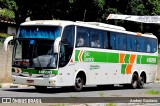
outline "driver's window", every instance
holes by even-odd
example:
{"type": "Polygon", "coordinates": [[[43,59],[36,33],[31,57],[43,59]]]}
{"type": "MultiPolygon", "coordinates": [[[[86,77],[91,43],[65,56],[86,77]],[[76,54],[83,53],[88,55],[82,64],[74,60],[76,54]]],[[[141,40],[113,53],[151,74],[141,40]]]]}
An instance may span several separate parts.
{"type": "Polygon", "coordinates": [[[60,51],[59,58],[60,56],[59,61],[59,65],[60,67],[64,67],[69,61],[71,57],[73,52],[74,42],[75,27],[76,26],[66,26],[64,29],[62,37],[62,40],[60,46],[60,51]]]}
{"type": "Polygon", "coordinates": [[[66,55],[66,49],[65,51],[66,48],[64,44],[61,44],[60,47],[59,61],[59,66],[62,67],[66,65],[67,64],[66,55]]]}

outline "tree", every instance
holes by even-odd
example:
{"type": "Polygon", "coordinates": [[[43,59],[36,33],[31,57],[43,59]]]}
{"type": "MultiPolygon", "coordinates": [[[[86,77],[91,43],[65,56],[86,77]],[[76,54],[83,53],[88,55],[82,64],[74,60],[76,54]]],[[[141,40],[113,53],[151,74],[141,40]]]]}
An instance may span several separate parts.
{"type": "Polygon", "coordinates": [[[14,21],[15,15],[13,11],[11,10],[15,9],[16,11],[17,7],[16,4],[14,0],[0,0],[0,13],[1,19],[9,21],[14,21]]]}

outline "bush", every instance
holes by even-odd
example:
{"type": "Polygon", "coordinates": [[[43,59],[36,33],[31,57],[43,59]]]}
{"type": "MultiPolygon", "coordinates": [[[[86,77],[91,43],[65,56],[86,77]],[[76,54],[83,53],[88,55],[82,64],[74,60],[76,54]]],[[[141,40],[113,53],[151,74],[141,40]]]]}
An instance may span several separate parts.
{"type": "Polygon", "coordinates": [[[8,37],[8,36],[12,36],[10,34],[2,33],[0,33],[0,38],[4,38],[4,39],[8,37]]]}

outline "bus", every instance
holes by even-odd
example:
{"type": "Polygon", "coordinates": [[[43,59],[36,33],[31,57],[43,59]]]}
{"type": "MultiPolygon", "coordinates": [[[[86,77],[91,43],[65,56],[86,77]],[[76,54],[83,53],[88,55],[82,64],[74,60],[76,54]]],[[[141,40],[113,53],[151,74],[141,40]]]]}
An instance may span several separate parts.
{"type": "Polygon", "coordinates": [[[34,21],[25,22],[21,24],[15,37],[10,37],[5,40],[4,45],[4,49],[7,50],[7,46],[9,41],[13,39],[14,44],[13,48],[12,59],[12,78],[14,84],[21,84],[34,86],[39,91],[43,91],[47,89],[47,87],[72,87],[76,91],[81,91],[84,86],[91,86],[104,87],[108,85],[112,86],[117,84],[133,88],[143,88],[145,83],[151,83],[155,80],[156,76],[158,62],[157,39],[153,34],[145,34],[128,31],[124,28],[120,26],[111,25],[103,23],[97,22],[90,22],[54,20],[38,20],[34,21]]]}

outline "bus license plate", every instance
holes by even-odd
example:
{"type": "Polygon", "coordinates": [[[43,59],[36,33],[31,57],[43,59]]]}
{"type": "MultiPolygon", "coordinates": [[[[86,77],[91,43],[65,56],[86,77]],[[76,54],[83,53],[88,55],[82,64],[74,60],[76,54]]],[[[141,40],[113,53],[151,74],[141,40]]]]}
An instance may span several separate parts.
{"type": "Polygon", "coordinates": [[[27,83],[34,83],[34,80],[27,80],[27,83]]]}

